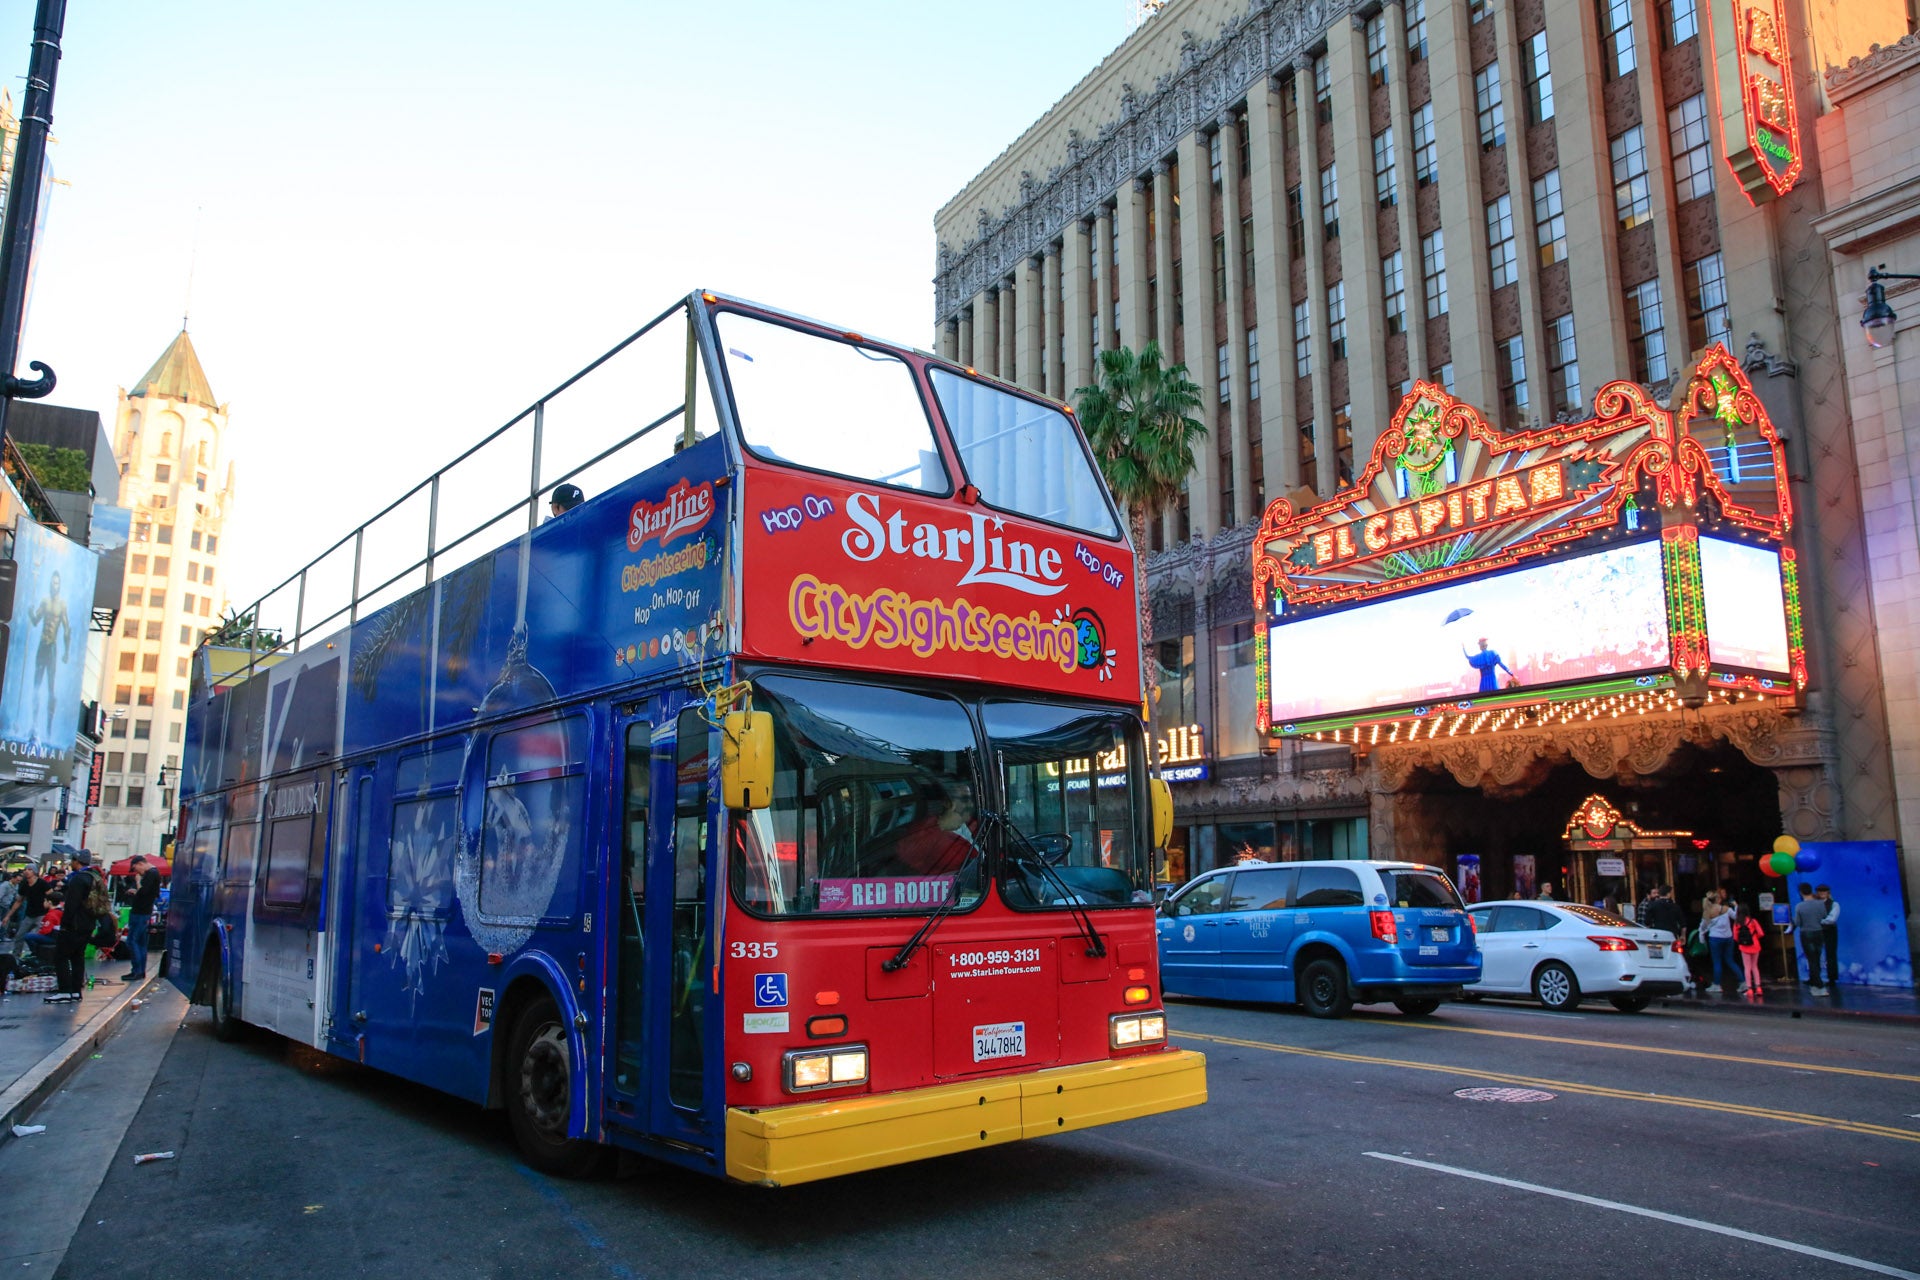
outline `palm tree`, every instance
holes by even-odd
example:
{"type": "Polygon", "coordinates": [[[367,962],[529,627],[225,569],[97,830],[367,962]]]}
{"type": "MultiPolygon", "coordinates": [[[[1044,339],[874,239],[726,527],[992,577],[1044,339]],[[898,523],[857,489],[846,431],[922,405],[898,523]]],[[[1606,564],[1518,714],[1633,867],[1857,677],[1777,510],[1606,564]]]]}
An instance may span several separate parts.
{"type": "MultiPolygon", "coordinates": [[[[1201,389],[1188,378],[1185,364],[1164,367],[1158,342],[1147,342],[1137,355],[1126,346],[1099,352],[1096,385],[1077,389],[1078,414],[1096,459],[1113,494],[1126,508],[1133,545],[1144,566],[1148,522],[1173,503],[1195,463],[1193,443],[1207,431],[1203,422],[1191,415],[1202,405],[1201,389]]],[[[1137,577],[1143,687],[1150,698],[1158,692],[1152,665],[1153,622],[1151,600],[1143,567],[1137,577]]]]}

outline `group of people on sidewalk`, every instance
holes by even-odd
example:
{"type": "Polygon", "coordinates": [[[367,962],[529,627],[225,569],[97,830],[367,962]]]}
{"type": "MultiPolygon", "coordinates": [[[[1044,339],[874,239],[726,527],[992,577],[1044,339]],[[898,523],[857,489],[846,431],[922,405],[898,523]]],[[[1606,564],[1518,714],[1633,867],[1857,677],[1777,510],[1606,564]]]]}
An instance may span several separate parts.
{"type": "MultiPolygon", "coordinates": [[[[1700,993],[1717,984],[1723,995],[1763,995],[1760,961],[1766,930],[1758,911],[1736,902],[1726,887],[1709,891],[1702,900],[1698,923],[1691,930],[1670,886],[1661,885],[1639,904],[1636,921],[1644,927],[1665,929],[1684,942],[1692,984],[1700,993]]],[[[1797,934],[1808,969],[1808,991],[1823,996],[1838,979],[1837,949],[1840,908],[1828,885],[1803,886],[1788,929],[1797,934]]]]}
{"type": "MultiPolygon", "coordinates": [[[[91,852],[82,849],[72,854],[68,871],[56,879],[29,867],[0,877],[0,995],[5,995],[21,960],[31,953],[50,955],[57,989],[44,1000],[52,1004],[79,1002],[86,979],[85,954],[89,945],[111,950],[119,938],[114,926],[115,911],[105,875],[93,868],[91,852]]],[[[125,939],[132,968],[121,979],[128,982],[146,978],[147,923],[160,893],[159,872],[144,856],[130,860],[134,888],[125,900],[131,911],[125,939]]]]}

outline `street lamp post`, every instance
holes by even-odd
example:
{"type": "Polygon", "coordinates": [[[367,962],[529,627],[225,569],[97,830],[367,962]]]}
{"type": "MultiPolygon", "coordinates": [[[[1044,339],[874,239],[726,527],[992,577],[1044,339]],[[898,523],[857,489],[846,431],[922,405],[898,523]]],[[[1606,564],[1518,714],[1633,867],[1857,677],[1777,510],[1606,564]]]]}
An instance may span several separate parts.
{"type": "Polygon", "coordinates": [[[0,229],[0,443],[5,439],[7,413],[13,398],[43,398],[55,388],[55,378],[52,369],[38,360],[29,365],[40,377],[31,381],[14,377],[23,320],[54,91],[60,57],[66,0],[38,0],[28,75],[16,143],[12,180],[0,229]]]}
{"type": "Polygon", "coordinates": [[[1920,275],[1885,272],[1883,263],[1868,270],[1868,288],[1861,323],[1868,344],[1875,349],[1885,348],[1891,340],[1897,315],[1887,301],[1885,287],[1881,282],[1887,280],[1920,280],[1920,275]]]}

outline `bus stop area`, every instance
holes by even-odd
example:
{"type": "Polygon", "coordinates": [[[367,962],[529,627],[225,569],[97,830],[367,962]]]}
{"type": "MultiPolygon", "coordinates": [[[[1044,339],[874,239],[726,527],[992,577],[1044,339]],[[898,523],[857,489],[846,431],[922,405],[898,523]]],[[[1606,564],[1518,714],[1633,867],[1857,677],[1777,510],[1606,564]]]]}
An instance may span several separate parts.
{"type": "Polygon", "coordinates": [[[118,980],[126,962],[98,957],[88,962],[88,980],[77,1003],[46,1004],[43,992],[12,990],[0,1001],[0,1145],[15,1140],[15,1126],[30,1127],[35,1111],[50,1097],[121,1028],[126,1017],[138,1015],[154,989],[164,981],[155,973],[143,980],[129,983],[118,980]]]}

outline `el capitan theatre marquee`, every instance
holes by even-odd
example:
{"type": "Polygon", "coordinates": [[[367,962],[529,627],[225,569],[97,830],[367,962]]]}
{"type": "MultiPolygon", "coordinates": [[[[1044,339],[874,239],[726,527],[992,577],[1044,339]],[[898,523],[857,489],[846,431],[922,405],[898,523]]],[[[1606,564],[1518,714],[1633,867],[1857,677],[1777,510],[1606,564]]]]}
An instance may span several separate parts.
{"type": "Polygon", "coordinates": [[[1594,418],[1508,435],[1493,429],[1477,409],[1422,381],[1403,400],[1354,485],[1302,512],[1283,497],[1268,507],[1253,546],[1259,729],[1273,736],[1368,744],[1643,713],[1745,698],[1790,702],[1806,687],[1806,673],[1786,463],[1779,437],[1736,360],[1718,344],[1707,351],[1669,408],[1632,382],[1617,381],[1600,388],[1594,418]]]}

